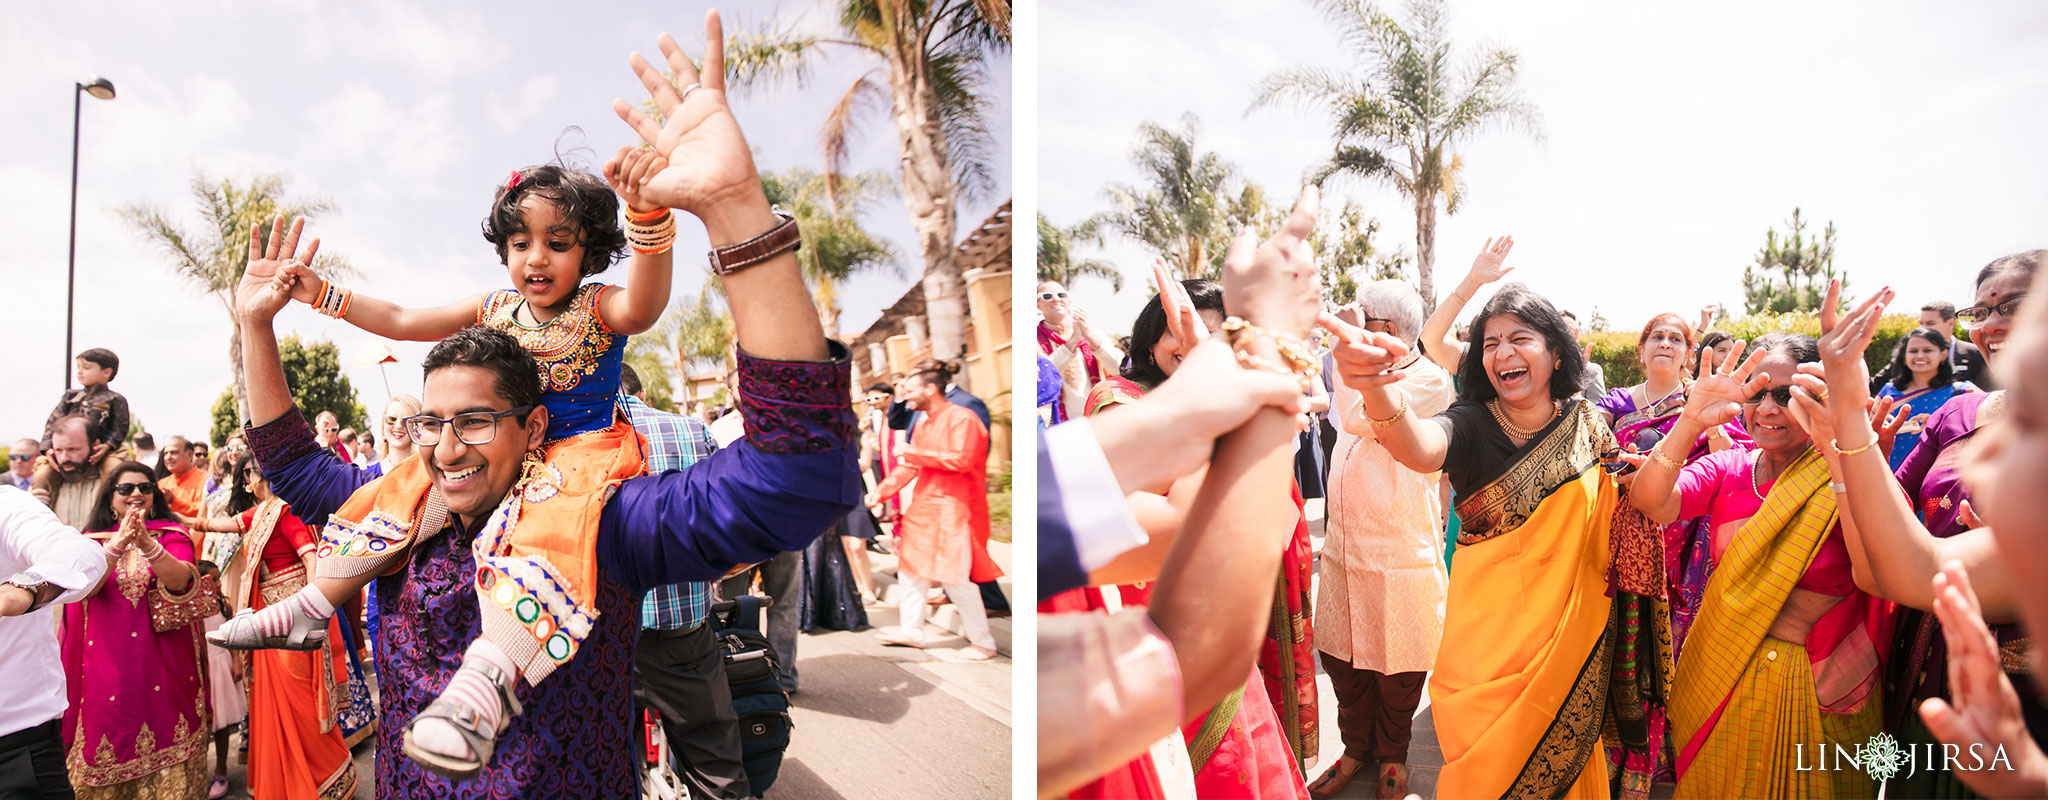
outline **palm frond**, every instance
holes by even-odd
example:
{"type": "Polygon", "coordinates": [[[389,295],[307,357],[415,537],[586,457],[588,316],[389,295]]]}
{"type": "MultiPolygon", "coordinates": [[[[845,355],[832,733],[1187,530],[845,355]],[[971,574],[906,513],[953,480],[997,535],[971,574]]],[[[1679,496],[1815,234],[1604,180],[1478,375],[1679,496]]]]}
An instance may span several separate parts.
{"type": "MultiPolygon", "coordinates": [[[[850,146],[857,131],[862,112],[884,110],[888,107],[889,91],[885,83],[878,78],[880,70],[870,70],[856,79],[831,109],[820,132],[819,137],[828,176],[835,176],[845,172],[849,156],[850,146]]],[[[827,190],[829,195],[837,191],[828,178],[827,190]]]]}
{"type": "Polygon", "coordinates": [[[995,182],[991,165],[996,161],[998,144],[985,116],[988,103],[986,62],[975,54],[945,53],[934,56],[929,63],[929,75],[935,98],[935,108],[945,144],[945,158],[962,197],[971,200],[981,199],[994,189],[995,182]]]}
{"type": "Polygon", "coordinates": [[[811,34],[797,32],[791,23],[779,27],[770,22],[755,31],[740,33],[727,38],[724,53],[728,92],[740,96],[761,85],[782,80],[790,80],[800,87],[808,86],[815,63],[822,57],[823,46],[830,43],[855,44],[811,34]]]}

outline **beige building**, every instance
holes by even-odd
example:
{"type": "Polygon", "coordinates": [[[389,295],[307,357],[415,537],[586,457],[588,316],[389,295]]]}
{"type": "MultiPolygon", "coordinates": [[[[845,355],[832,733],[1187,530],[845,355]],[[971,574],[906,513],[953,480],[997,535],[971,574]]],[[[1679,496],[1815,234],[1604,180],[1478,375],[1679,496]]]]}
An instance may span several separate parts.
{"type": "MultiPolygon", "coordinates": [[[[954,381],[986,404],[992,417],[990,468],[995,471],[1009,462],[1013,397],[1011,324],[1013,300],[1011,281],[1011,206],[1007,201],[961,242],[956,255],[967,285],[966,355],[962,372],[954,381]]],[[[915,284],[862,333],[849,342],[854,364],[854,397],[861,397],[867,385],[910,370],[916,364],[931,357],[922,282],[915,284]]]]}

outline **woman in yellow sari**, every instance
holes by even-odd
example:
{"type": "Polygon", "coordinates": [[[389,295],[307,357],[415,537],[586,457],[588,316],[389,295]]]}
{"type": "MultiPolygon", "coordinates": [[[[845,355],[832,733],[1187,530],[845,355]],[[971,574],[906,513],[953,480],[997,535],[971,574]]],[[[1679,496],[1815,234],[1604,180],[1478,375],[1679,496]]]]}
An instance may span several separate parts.
{"type": "MultiPolygon", "coordinates": [[[[311,652],[276,649],[239,652],[249,691],[248,742],[248,783],[252,796],[293,800],[323,800],[353,796],[358,780],[352,756],[336,718],[347,705],[346,656],[337,618],[328,620],[328,643],[311,652]]],[[[242,454],[233,461],[234,490],[229,507],[236,515],[199,521],[207,530],[242,533],[246,556],[235,603],[238,608],[264,608],[305,587],[317,537],[269,488],[252,454],[242,454]]]]}
{"type": "Polygon", "coordinates": [[[1669,435],[1644,465],[1628,499],[1659,524],[1711,512],[1711,545],[1717,565],[1678,663],[1669,713],[1677,751],[1678,797],[1876,797],[1877,785],[1862,768],[1838,763],[1836,745],[1852,753],[1882,729],[1880,642],[1888,642],[1889,606],[1861,590],[1841,531],[1835,492],[1830,490],[1833,451],[1817,452],[1812,438],[1790,410],[1793,380],[1801,365],[1820,361],[1814,338],[1778,333],[1758,339],[1748,360],[1735,367],[1743,345],[1693,386],[1685,410],[1669,435]],[[1752,452],[1720,451],[1687,464],[1685,447],[1702,429],[1728,423],[1739,411],[1757,449],[1752,452]]]}
{"type": "Polygon", "coordinates": [[[1472,324],[1475,339],[1461,362],[1459,401],[1431,419],[1419,419],[1391,387],[1404,376],[1393,368],[1403,346],[1374,341],[1396,355],[1376,356],[1360,344],[1368,334],[1327,317],[1324,322],[1341,340],[1334,352],[1343,382],[1360,393],[1368,422],[1396,461],[1417,472],[1445,471],[1454,486],[1461,529],[1446,602],[1444,636],[1428,689],[1444,764],[1437,781],[1438,797],[1607,797],[1610,789],[1600,743],[1615,686],[1657,685],[1657,643],[1618,636],[1617,600],[1661,592],[1661,541],[1647,525],[1610,537],[1621,490],[1602,463],[1618,458],[1612,436],[1591,403],[1575,397],[1586,363],[1555,307],[1520,284],[1507,284],[1489,301],[1472,324]]]}

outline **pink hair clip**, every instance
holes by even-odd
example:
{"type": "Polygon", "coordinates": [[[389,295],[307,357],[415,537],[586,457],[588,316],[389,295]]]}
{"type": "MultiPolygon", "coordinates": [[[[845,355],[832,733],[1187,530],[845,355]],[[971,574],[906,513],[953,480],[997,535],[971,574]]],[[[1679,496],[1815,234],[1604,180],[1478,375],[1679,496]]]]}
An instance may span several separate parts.
{"type": "Polygon", "coordinates": [[[508,178],[505,188],[509,189],[516,188],[523,181],[523,173],[517,169],[513,169],[508,178]]]}

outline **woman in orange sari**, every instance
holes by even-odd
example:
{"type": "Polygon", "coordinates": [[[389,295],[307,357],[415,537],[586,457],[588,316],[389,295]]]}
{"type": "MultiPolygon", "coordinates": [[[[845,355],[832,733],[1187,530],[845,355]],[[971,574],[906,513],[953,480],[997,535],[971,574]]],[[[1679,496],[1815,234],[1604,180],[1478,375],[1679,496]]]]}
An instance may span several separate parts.
{"type": "MultiPolygon", "coordinates": [[[[240,652],[249,688],[248,746],[248,783],[252,797],[294,800],[323,800],[353,796],[358,780],[353,759],[336,718],[348,703],[346,654],[337,618],[328,620],[328,639],[320,649],[308,651],[273,649],[240,652]]],[[[261,609],[304,588],[317,542],[314,534],[270,490],[252,454],[242,454],[233,463],[234,490],[229,507],[235,516],[207,519],[200,524],[209,530],[242,533],[245,556],[236,607],[261,609]]]]}
{"type": "Polygon", "coordinates": [[[1445,471],[1456,491],[1460,531],[1445,609],[1444,634],[1428,688],[1437,735],[1445,760],[1436,786],[1438,797],[1608,797],[1610,788],[1600,743],[1614,710],[1635,707],[1662,689],[1669,639],[1627,637],[1620,623],[1642,623],[1625,629],[1664,634],[1661,537],[1650,526],[1616,527],[1620,490],[1609,470],[1620,466],[1617,446],[1591,401],[1575,398],[1586,363],[1555,307],[1520,284],[1507,284],[1489,301],[1472,324],[1472,341],[1459,366],[1461,396],[1449,409],[1428,419],[1419,418],[1394,387],[1406,374],[1394,368],[1407,349],[1395,341],[1385,354],[1364,346],[1368,333],[1330,318],[1324,324],[1340,337],[1333,353],[1345,385],[1360,392],[1367,422],[1395,460],[1415,472],[1445,471]]]}

